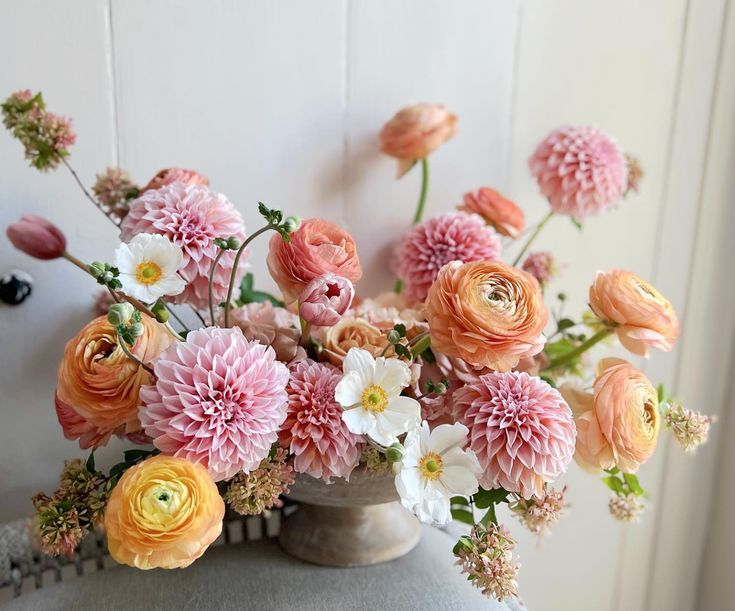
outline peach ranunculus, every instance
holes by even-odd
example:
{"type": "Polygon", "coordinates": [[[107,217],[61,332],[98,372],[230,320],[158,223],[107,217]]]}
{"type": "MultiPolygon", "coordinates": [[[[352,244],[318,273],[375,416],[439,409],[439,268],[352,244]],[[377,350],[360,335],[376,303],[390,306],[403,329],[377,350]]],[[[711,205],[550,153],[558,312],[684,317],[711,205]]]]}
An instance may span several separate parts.
{"type": "Polygon", "coordinates": [[[361,348],[369,352],[375,357],[379,356],[388,344],[387,336],[384,331],[365,320],[360,318],[344,317],[335,326],[320,329],[318,337],[322,340],[324,356],[333,364],[340,367],[349,350],[354,347],[361,348]]]}
{"type": "Polygon", "coordinates": [[[496,191],[487,187],[483,187],[474,192],[468,192],[463,197],[463,203],[458,206],[458,210],[468,213],[475,213],[482,217],[485,222],[495,228],[498,233],[513,238],[518,237],[525,227],[525,216],[523,211],[519,206],[496,191]]]}
{"type": "Polygon", "coordinates": [[[542,333],[547,321],[547,312],[538,282],[528,273],[498,261],[482,261],[463,264],[456,261],[444,266],[429,291],[425,307],[431,335],[432,348],[449,357],[457,357],[474,366],[486,367],[499,371],[510,371],[521,359],[535,355],[543,349],[546,340],[542,333]]]}
{"type": "Polygon", "coordinates": [[[128,469],[112,491],[105,513],[104,522],[110,554],[117,562],[141,569],[186,567],[202,555],[207,548],[221,533],[225,507],[216,485],[205,467],[182,458],[163,455],[156,455],[128,469]]]}
{"type": "Polygon", "coordinates": [[[656,390],[644,374],[622,359],[607,358],[598,363],[598,376],[595,381],[592,394],[568,384],[562,385],[560,391],[572,409],[577,427],[577,435],[575,459],[579,465],[588,470],[595,471],[617,467],[623,472],[634,473],[651,456],[656,447],[660,423],[656,390]]]}
{"type": "Polygon", "coordinates": [[[456,131],[457,116],[449,112],[444,105],[421,103],[400,110],[389,122],[385,124],[380,134],[380,146],[382,152],[398,160],[398,178],[406,173],[418,159],[423,159],[427,157],[442,144],[453,136],[456,131]]]}
{"type": "Polygon", "coordinates": [[[633,354],[647,357],[649,346],[666,352],[671,350],[679,334],[679,322],[673,307],[653,286],[633,273],[621,270],[613,270],[606,272],[598,272],[589,291],[589,302],[592,310],[602,320],[615,324],[615,330],[622,345],[633,354]]]}
{"type": "Polygon", "coordinates": [[[193,170],[178,168],[167,168],[159,171],[148,183],[141,191],[154,190],[175,183],[180,183],[184,185],[196,185],[209,186],[209,182],[208,178],[193,170]]]}
{"type": "MultiPolygon", "coordinates": [[[[115,329],[102,315],[88,323],[79,334],[67,343],[59,370],[56,397],[57,416],[67,439],[78,439],[83,449],[105,445],[112,434],[133,436],[141,430],[138,418],[139,392],[141,385],[152,383],[152,376],[129,358],[117,344],[115,329]]],[[[142,316],[143,332],[130,349],[133,354],[144,363],[150,363],[164,351],[174,340],[164,326],[146,316],[142,316]]]]}
{"type": "Polygon", "coordinates": [[[305,219],[300,225],[298,229],[290,235],[291,239],[288,243],[278,234],[273,235],[269,243],[269,253],[267,259],[268,269],[289,304],[296,300],[304,287],[315,278],[330,272],[343,277],[354,283],[361,278],[362,272],[354,241],[349,233],[335,224],[321,219],[305,219]]]}

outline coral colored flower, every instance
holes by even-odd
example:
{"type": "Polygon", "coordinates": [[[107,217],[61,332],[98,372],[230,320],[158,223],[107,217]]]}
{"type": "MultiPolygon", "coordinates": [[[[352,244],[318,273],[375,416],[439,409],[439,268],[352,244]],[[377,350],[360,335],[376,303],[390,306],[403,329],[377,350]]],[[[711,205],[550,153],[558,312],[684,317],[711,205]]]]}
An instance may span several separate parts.
{"type": "Polygon", "coordinates": [[[105,513],[104,524],[110,556],[119,563],[146,570],[156,568],[184,568],[200,557],[221,533],[225,507],[215,484],[204,467],[181,458],[159,455],[147,459],[127,470],[112,491],[105,513]]]}
{"type": "Polygon", "coordinates": [[[9,225],[6,230],[6,235],[15,248],[34,258],[46,260],[62,257],[66,249],[66,238],[61,230],[45,218],[31,214],[25,214],[18,221],[9,225]]]}
{"type": "Polygon", "coordinates": [[[397,436],[415,428],[420,423],[420,404],[414,399],[400,394],[410,384],[411,374],[408,365],[399,359],[374,358],[368,351],[353,347],[346,356],[343,366],[344,375],[337,385],[335,391],[335,398],[343,409],[342,418],[349,430],[356,435],[367,435],[376,442],[386,447],[397,441],[397,436]]]}
{"type": "Polygon", "coordinates": [[[483,488],[490,489],[500,486],[527,499],[544,496],[544,484],[552,482],[565,472],[574,454],[575,438],[575,426],[571,411],[558,391],[542,380],[520,372],[486,373],[475,383],[464,386],[454,393],[454,411],[457,421],[466,425],[470,431],[470,447],[475,453],[484,471],[480,481],[483,488]]]}
{"type": "MultiPolygon", "coordinates": [[[[209,182],[208,178],[194,171],[180,168],[167,168],[158,172],[141,191],[154,190],[176,183],[186,186],[190,185],[209,186],[209,182]]],[[[220,236],[224,238],[230,236],[220,236]]]]}
{"type": "Polygon", "coordinates": [[[557,265],[553,254],[547,251],[531,252],[522,265],[522,269],[534,276],[542,287],[546,285],[557,274],[557,265]]]}
{"type": "Polygon", "coordinates": [[[426,314],[432,338],[432,348],[449,357],[459,357],[471,365],[503,371],[511,370],[523,358],[533,356],[541,351],[546,341],[542,333],[547,321],[547,313],[538,282],[527,273],[500,262],[482,261],[463,264],[456,262],[445,265],[430,290],[426,302],[426,314]]]}
{"type": "Polygon", "coordinates": [[[293,469],[288,460],[288,454],[283,448],[279,448],[262,460],[258,468],[248,473],[241,472],[228,482],[223,498],[234,511],[241,515],[256,515],[263,514],[273,507],[280,507],[284,504],[280,499],[280,494],[288,494],[290,485],[294,482],[293,469]]]}
{"type": "Polygon", "coordinates": [[[610,358],[599,361],[597,376],[591,394],[567,384],[562,385],[561,392],[573,410],[577,427],[577,437],[575,459],[583,468],[594,471],[616,467],[625,472],[634,473],[649,459],[656,447],[660,423],[657,392],[645,375],[624,360],[610,358]]]}
{"type": "Polygon", "coordinates": [[[424,421],[420,429],[408,432],[404,444],[405,450],[402,460],[394,464],[395,476],[395,484],[403,506],[414,513],[420,521],[429,524],[447,525],[451,520],[450,497],[458,495],[468,497],[478,491],[478,479],[481,469],[473,451],[464,449],[467,444],[468,429],[460,424],[442,424],[430,431],[428,423],[424,421]]]}
{"type": "Polygon", "coordinates": [[[383,330],[360,318],[344,317],[336,325],[324,329],[318,336],[322,341],[324,356],[334,365],[341,366],[348,352],[353,348],[360,348],[367,351],[375,357],[379,356],[388,344],[387,337],[383,330]]]}
{"type": "Polygon", "coordinates": [[[128,243],[123,243],[115,250],[115,259],[123,292],[129,296],[134,297],[145,303],[152,303],[161,297],[177,295],[185,289],[186,284],[177,272],[183,262],[183,251],[165,236],[156,234],[142,233],[137,235],[128,243]]]}
{"type": "Polygon", "coordinates": [[[609,209],[620,201],[628,186],[628,165],[624,155],[614,140],[598,129],[591,127],[565,126],[553,132],[541,142],[529,160],[530,171],[536,179],[543,195],[547,197],[554,212],[582,219],[609,209]]]}
{"type": "MultiPolygon", "coordinates": [[[[59,370],[56,397],[57,416],[67,439],[79,439],[80,446],[84,449],[105,445],[111,435],[130,435],[140,432],[140,423],[138,417],[139,393],[141,386],[150,382],[152,378],[148,372],[127,357],[117,342],[115,330],[104,316],[93,320],[81,330],[79,334],[67,343],[59,370]]],[[[129,350],[144,363],[151,364],[171,343],[172,337],[163,326],[144,315],[141,320],[143,331],[129,350]]]]}
{"type": "Polygon", "coordinates": [[[345,230],[330,222],[320,219],[307,219],[302,222],[297,230],[290,235],[291,239],[288,243],[278,234],[273,235],[269,243],[269,251],[267,262],[271,275],[289,302],[296,300],[305,286],[317,277],[330,272],[343,277],[355,283],[362,277],[362,271],[353,238],[345,230]]]}
{"type": "Polygon", "coordinates": [[[291,368],[290,379],[286,389],[288,396],[287,416],[279,434],[280,444],[294,456],[293,463],[295,470],[329,482],[332,477],[339,477],[348,479],[353,469],[358,465],[361,454],[362,439],[351,432],[342,419],[342,408],[335,398],[335,389],[342,376],[341,370],[328,364],[305,360],[291,368]]]}
{"type": "Polygon", "coordinates": [[[316,326],[333,326],[339,321],[351,305],[354,294],[354,287],[349,280],[331,273],[326,273],[312,280],[301,292],[299,299],[299,311],[302,319],[316,326]]]}
{"type": "MultiPolygon", "coordinates": [[[[165,236],[182,249],[184,256],[183,267],[178,271],[187,284],[185,290],[176,297],[176,303],[189,303],[199,309],[207,308],[209,301],[208,286],[210,272],[215,258],[220,251],[214,239],[233,236],[243,241],[246,235],[242,217],[224,195],[218,194],[204,186],[175,183],[156,190],[148,190],[129,204],[129,211],[121,226],[122,241],[128,242],[138,233],[151,233],[165,236]]],[[[227,251],[221,258],[214,274],[213,295],[217,303],[225,300],[235,256],[234,251],[227,251]]],[[[238,285],[245,270],[242,264],[235,278],[238,285]]]]}
{"type": "Polygon", "coordinates": [[[522,209],[514,202],[506,198],[496,191],[487,187],[483,187],[474,192],[468,192],[463,197],[463,203],[458,206],[458,210],[468,213],[475,213],[482,217],[485,222],[494,227],[497,232],[505,236],[516,238],[525,228],[525,216],[522,209]]]}
{"type": "Polygon", "coordinates": [[[663,351],[671,351],[679,334],[679,322],[673,307],[653,286],[633,273],[621,270],[612,270],[608,272],[598,272],[589,291],[589,301],[591,309],[601,320],[616,324],[615,331],[621,344],[628,350],[634,354],[648,357],[648,348],[656,348],[663,351]]]}
{"type": "Polygon", "coordinates": [[[298,316],[284,308],[274,306],[268,301],[250,303],[230,311],[230,324],[241,329],[246,339],[259,341],[263,345],[270,346],[275,350],[277,360],[290,364],[306,358],[306,351],[299,343],[301,335],[298,316]]]}
{"type": "Polygon", "coordinates": [[[409,300],[423,301],[442,267],[449,262],[458,261],[465,263],[477,261],[494,260],[500,258],[501,244],[495,230],[485,224],[479,216],[460,213],[446,213],[432,218],[413,228],[401,238],[395,253],[397,275],[405,282],[405,295],[409,300]]]}
{"type": "Polygon", "coordinates": [[[451,138],[456,132],[457,116],[449,112],[444,105],[421,103],[400,110],[389,122],[385,124],[380,134],[380,147],[382,152],[398,160],[398,178],[406,173],[416,161],[427,157],[442,144],[451,138]]]}
{"type": "Polygon", "coordinates": [[[140,420],[146,432],[153,440],[154,445],[164,453],[183,457],[205,466],[216,481],[232,478],[238,471],[249,471],[258,467],[260,461],[268,455],[286,414],[286,385],[288,381],[288,369],[278,361],[272,348],[246,340],[239,328],[227,329],[209,327],[189,333],[185,342],[179,342],[169,348],[155,363],[156,382],[141,389],[140,420]]]}

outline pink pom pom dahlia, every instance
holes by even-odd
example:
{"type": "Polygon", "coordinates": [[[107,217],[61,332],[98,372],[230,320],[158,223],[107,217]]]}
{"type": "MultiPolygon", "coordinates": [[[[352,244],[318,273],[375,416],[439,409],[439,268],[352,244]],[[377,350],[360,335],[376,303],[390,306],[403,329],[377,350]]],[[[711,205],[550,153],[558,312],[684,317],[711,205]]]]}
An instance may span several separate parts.
{"type": "MultiPolygon", "coordinates": [[[[121,239],[127,242],[140,233],[150,233],[164,235],[183,250],[184,262],[179,274],[188,283],[184,291],[175,298],[178,303],[188,303],[201,310],[208,306],[208,279],[213,262],[220,249],[213,241],[217,238],[226,238],[234,236],[242,241],[246,236],[244,223],[239,213],[228,199],[204,186],[175,183],[156,190],[147,191],[129,204],[129,210],[121,226],[121,239]]],[[[227,251],[221,258],[214,275],[213,290],[214,299],[218,302],[225,300],[235,255],[235,251],[227,251]]],[[[238,283],[245,271],[242,265],[237,278],[238,283]]]]}
{"type": "Polygon", "coordinates": [[[458,389],[453,395],[455,419],[469,427],[470,447],[475,453],[484,471],[480,484],[487,489],[500,486],[527,499],[544,496],[544,484],[551,482],[564,473],[574,454],[576,430],[571,411],[558,391],[540,379],[518,372],[483,374],[477,382],[458,389]]]}
{"type": "Polygon", "coordinates": [[[596,128],[584,126],[565,126],[553,132],[543,140],[529,160],[529,166],[544,196],[548,198],[554,212],[580,219],[605,211],[618,203],[626,191],[628,184],[628,166],[625,156],[614,140],[596,128]]]}
{"type": "Polygon", "coordinates": [[[286,366],[277,361],[272,348],[246,340],[239,328],[226,329],[210,328],[190,332],[185,342],[176,342],[155,363],[156,384],[141,388],[142,405],[139,411],[141,423],[156,447],[164,453],[182,457],[205,466],[216,481],[228,479],[241,471],[252,471],[268,455],[286,414],[286,385],[289,377],[286,366]]]}
{"type": "Polygon", "coordinates": [[[487,225],[479,216],[459,212],[443,214],[423,222],[404,235],[396,250],[395,255],[398,276],[405,282],[405,294],[408,300],[423,301],[440,270],[447,263],[457,260],[466,263],[477,261],[499,259],[501,250],[500,240],[495,230],[487,225]]]}
{"type": "Polygon", "coordinates": [[[342,371],[328,364],[305,360],[292,367],[290,380],[287,386],[288,400],[287,417],[281,428],[280,443],[294,455],[294,470],[329,482],[331,477],[342,477],[347,479],[360,460],[362,446],[360,437],[351,433],[342,419],[342,408],[335,398],[335,387],[342,377],[342,371]]]}

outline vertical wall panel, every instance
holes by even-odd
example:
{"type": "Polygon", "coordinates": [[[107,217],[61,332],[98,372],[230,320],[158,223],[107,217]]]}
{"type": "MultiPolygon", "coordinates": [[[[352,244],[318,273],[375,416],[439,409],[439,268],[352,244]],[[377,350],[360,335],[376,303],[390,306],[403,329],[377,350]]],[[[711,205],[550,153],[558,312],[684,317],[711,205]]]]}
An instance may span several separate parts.
{"type": "Polygon", "coordinates": [[[349,16],[347,154],[346,190],[348,202],[348,223],[357,240],[366,276],[360,287],[364,293],[393,286],[388,266],[391,244],[410,223],[419,195],[420,168],[416,167],[400,180],[396,180],[396,162],[378,151],[378,134],[383,124],[401,107],[420,102],[444,103],[459,116],[458,134],[430,158],[431,176],[426,216],[453,209],[465,191],[487,184],[496,184],[504,180],[509,139],[518,2],[485,2],[478,0],[459,2],[425,1],[351,0],[349,16]]]}
{"type": "MultiPolygon", "coordinates": [[[[65,342],[90,319],[94,284],[64,261],[40,262],[15,251],[5,238],[4,227],[25,212],[35,212],[57,223],[67,234],[70,250],[82,258],[110,257],[114,229],[85,198],[64,168],[43,175],[31,168],[23,158],[22,146],[0,127],[0,274],[14,267],[28,271],[36,280],[33,296],[15,309],[0,304],[0,450],[1,520],[27,515],[31,512],[30,496],[41,489],[54,489],[62,460],[82,454],[76,444],[64,440],[54,414],[53,396],[55,374],[65,342]]],[[[57,3],[31,0],[3,3],[0,21],[0,97],[19,89],[42,90],[50,110],[72,116],[78,137],[70,161],[88,184],[94,179],[94,173],[113,161],[113,122],[110,102],[111,84],[108,72],[107,2],[80,0],[57,3]]]]}

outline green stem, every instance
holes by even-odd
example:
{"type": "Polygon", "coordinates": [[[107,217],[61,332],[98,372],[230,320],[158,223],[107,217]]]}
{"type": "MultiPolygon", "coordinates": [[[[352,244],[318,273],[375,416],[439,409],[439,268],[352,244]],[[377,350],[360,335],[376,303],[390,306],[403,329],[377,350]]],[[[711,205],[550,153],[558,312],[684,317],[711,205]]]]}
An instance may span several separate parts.
{"type": "Polygon", "coordinates": [[[554,210],[550,210],[548,214],[542,219],[531,234],[514,261],[512,266],[517,266],[520,261],[529,248],[541,231],[546,224],[551,218],[554,214],[554,210]]]}
{"type": "Polygon", "coordinates": [[[169,313],[181,326],[184,332],[188,332],[189,330],[185,323],[183,322],[181,318],[177,315],[172,306],[167,303],[163,301],[161,302],[169,313]]]}
{"type": "Polygon", "coordinates": [[[429,180],[429,167],[428,158],[421,159],[422,175],[421,189],[417,207],[413,222],[414,226],[422,220],[423,216],[428,192],[429,180]]]}
{"type": "Polygon", "coordinates": [[[274,228],[274,226],[269,224],[252,233],[243,243],[238,250],[235,257],[231,273],[225,306],[224,319],[224,326],[229,328],[229,316],[236,277],[240,259],[247,246],[258,236],[267,231],[274,228]]]}
{"type": "Polygon", "coordinates": [[[414,357],[417,357],[423,353],[426,349],[430,347],[431,343],[431,338],[429,332],[425,332],[425,333],[415,338],[408,344],[414,357]]]}
{"type": "Polygon", "coordinates": [[[117,335],[117,341],[118,345],[126,355],[129,359],[136,363],[147,371],[151,374],[155,376],[154,370],[139,359],[129,350],[125,344],[125,342],[118,332],[117,335]]]}
{"type": "Polygon", "coordinates": [[[212,264],[209,275],[208,282],[208,299],[210,318],[210,327],[215,325],[214,307],[213,284],[214,274],[221,258],[226,251],[222,248],[217,254],[212,264]]]}
{"type": "Polygon", "coordinates": [[[578,356],[582,354],[601,341],[613,333],[614,329],[607,327],[599,331],[577,347],[551,361],[547,367],[541,372],[544,372],[552,370],[571,361],[578,356]]]}
{"type": "Polygon", "coordinates": [[[307,322],[303,318],[299,317],[300,322],[301,332],[300,345],[306,348],[308,346],[308,342],[310,335],[311,327],[311,323],[307,322]]]}

